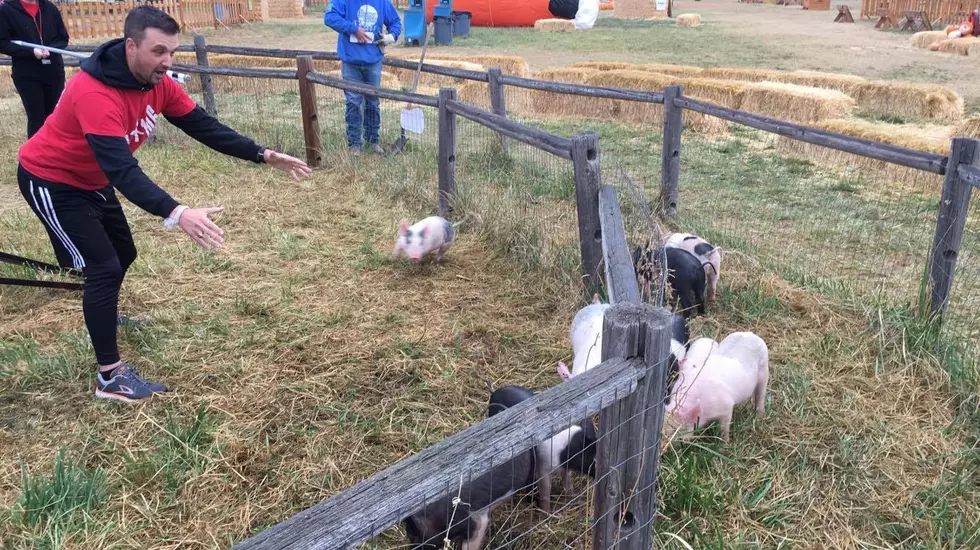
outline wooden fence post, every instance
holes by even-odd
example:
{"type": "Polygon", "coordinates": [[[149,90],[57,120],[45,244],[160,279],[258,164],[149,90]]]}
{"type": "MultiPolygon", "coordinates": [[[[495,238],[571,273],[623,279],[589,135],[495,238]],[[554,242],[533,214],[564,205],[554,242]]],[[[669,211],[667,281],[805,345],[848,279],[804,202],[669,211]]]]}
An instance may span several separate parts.
{"type": "Polygon", "coordinates": [[[957,168],[961,164],[980,166],[980,140],[969,138],[954,138],[952,141],[938,213],[937,223],[931,252],[930,283],[932,290],[931,311],[933,315],[941,316],[945,311],[953,281],[957,259],[964,232],[972,190],[972,185],[958,177],[957,168]]]}
{"type": "MultiPolygon", "coordinates": [[[[497,67],[488,69],[487,73],[488,77],[489,96],[493,113],[505,117],[507,116],[504,89],[504,85],[500,80],[501,74],[501,70],[497,67]]],[[[508,138],[502,134],[498,133],[504,152],[508,152],[508,138]]]]}
{"type": "Polygon", "coordinates": [[[670,343],[670,311],[645,303],[620,302],[607,310],[603,320],[602,359],[644,357],[647,368],[635,392],[600,411],[596,460],[596,480],[594,514],[596,520],[592,536],[594,550],[616,548],[631,550],[647,550],[652,547],[652,525],[655,514],[656,479],[659,462],[665,380],[670,343]]]}
{"type": "Polygon", "coordinates": [[[599,269],[602,258],[601,236],[601,224],[599,214],[599,192],[601,185],[601,172],[598,135],[593,132],[572,135],[572,157],[576,192],[577,212],[583,275],[587,296],[592,296],[600,287],[599,269]]]}
{"type": "Polygon", "coordinates": [[[662,154],[662,174],[661,209],[668,217],[676,217],[677,211],[679,176],[679,155],[681,143],[682,121],[682,109],[674,104],[674,99],[682,96],[683,86],[665,86],[663,107],[664,119],[662,154]]]}
{"type": "Polygon", "coordinates": [[[453,205],[455,201],[456,123],[456,115],[447,108],[447,101],[456,101],[456,90],[452,88],[440,88],[438,114],[439,112],[438,166],[439,208],[439,216],[448,217],[453,211],[453,205]]]}
{"type": "MultiPolygon", "coordinates": [[[[205,106],[205,111],[212,116],[217,116],[217,110],[216,106],[212,79],[210,74],[202,73],[199,75],[201,82],[205,106]]],[[[206,46],[205,39],[202,35],[194,34],[194,46],[198,65],[204,67],[209,67],[208,56],[206,46]]]]}
{"type": "Polygon", "coordinates": [[[306,148],[307,164],[312,168],[320,166],[322,159],[322,150],[318,119],[318,104],[317,106],[315,84],[307,79],[307,73],[314,70],[312,55],[299,55],[297,59],[297,74],[299,81],[299,87],[305,144],[306,148]]]}

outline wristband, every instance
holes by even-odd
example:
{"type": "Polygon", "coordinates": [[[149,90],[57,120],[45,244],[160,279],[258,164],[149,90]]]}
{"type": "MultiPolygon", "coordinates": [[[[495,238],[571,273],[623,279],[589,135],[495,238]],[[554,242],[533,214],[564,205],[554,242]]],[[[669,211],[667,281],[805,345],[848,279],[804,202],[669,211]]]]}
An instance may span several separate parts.
{"type": "Polygon", "coordinates": [[[257,162],[260,163],[264,163],[265,161],[264,154],[267,149],[267,147],[260,147],[258,151],[257,158],[257,162]]]}
{"type": "Polygon", "coordinates": [[[166,229],[172,229],[178,225],[179,219],[183,211],[187,209],[188,207],[184,205],[178,205],[172,215],[164,220],[164,225],[166,229]]]}

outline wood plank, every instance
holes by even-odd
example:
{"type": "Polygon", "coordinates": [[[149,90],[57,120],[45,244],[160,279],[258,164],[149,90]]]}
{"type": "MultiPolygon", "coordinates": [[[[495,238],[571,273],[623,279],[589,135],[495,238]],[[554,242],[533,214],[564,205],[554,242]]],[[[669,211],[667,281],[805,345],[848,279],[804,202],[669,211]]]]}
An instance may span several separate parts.
{"type": "Polygon", "coordinates": [[[778,120],[763,116],[723,107],[685,97],[675,99],[675,104],[687,109],[706,114],[762,130],[806,142],[937,174],[945,174],[947,157],[933,153],[928,153],[804,126],[778,120]]]}
{"type": "Polygon", "coordinates": [[[307,164],[313,168],[319,167],[322,160],[322,152],[321,139],[318,118],[318,107],[316,99],[316,88],[315,84],[307,80],[307,74],[313,70],[313,59],[309,56],[297,56],[297,73],[299,81],[299,89],[307,160],[307,164]]]}
{"type": "Polygon", "coordinates": [[[669,217],[676,217],[679,191],[680,155],[682,124],[682,110],[675,101],[682,96],[683,86],[666,86],[664,94],[664,119],[662,153],[661,211],[669,217]]]}
{"type": "MultiPolygon", "coordinates": [[[[199,72],[199,77],[201,81],[205,106],[205,111],[213,116],[217,116],[217,110],[211,73],[199,72]]],[[[198,67],[205,68],[209,66],[208,56],[205,39],[202,35],[195,35],[193,40],[198,67]]]]}
{"type": "Polygon", "coordinates": [[[572,139],[572,155],[576,192],[577,216],[579,232],[583,282],[586,290],[585,294],[590,297],[600,289],[599,268],[602,259],[601,234],[601,226],[599,214],[599,191],[601,187],[601,172],[598,135],[593,132],[576,134],[572,139]]]}
{"type": "Polygon", "coordinates": [[[438,107],[438,99],[434,97],[406,92],[385,89],[328,76],[318,73],[312,73],[308,75],[308,80],[319,84],[350,91],[366,95],[402,102],[406,102],[415,105],[423,105],[431,107],[438,107]]]}
{"type": "Polygon", "coordinates": [[[457,124],[456,115],[448,108],[449,102],[456,100],[456,90],[452,88],[441,88],[439,93],[438,144],[438,214],[444,218],[449,218],[453,212],[456,195],[455,169],[456,163],[456,145],[457,124]]]}
{"type": "Polygon", "coordinates": [[[582,96],[625,100],[652,103],[664,103],[664,93],[600,87],[576,84],[569,84],[551,81],[527,79],[503,74],[499,80],[506,85],[536,90],[582,96]]]}
{"type": "MultiPolygon", "coordinates": [[[[201,74],[251,78],[276,79],[295,80],[298,78],[295,70],[281,69],[248,68],[230,67],[204,67],[197,65],[193,65],[173,64],[173,71],[195,74],[201,74]]],[[[309,81],[315,81],[313,77],[316,73],[310,76],[309,81]]]]}
{"type": "Polygon", "coordinates": [[[563,429],[569,418],[585,418],[595,414],[613,402],[635,391],[638,381],[646,373],[643,361],[617,359],[603,363],[581,375],[547,389],[529,399],[464,429],[300,513],[234,546],[234,550],[264,550],[283,549],[328,550],[352,548],[420,509],[435,495],[441,496],[465,474],[475,477],[491,469],[491,459],[503,452],[517,452],[548,439],[563,429]]]}
{"type": "Polygon", "coordinates": [[[953,283],[956,265],[964,233],[973,185],[959,178],[959,165],[980,166],[980,140],[968,138],[953,138],[951,147],[949,161],[952,168],[947,171],[940,202],[932,250],[929,280],[932,291],[931,310],[934,315],[941,316],[945,311],[953,283]]]}
{"type": "Polygon", "coordinates": [[[563,158],[571,159],[572,140],[555,134],[519,123],[469,105],[454,100],[447,103],[447,108],[452,112],[495,131],[563,158]]]}
{"type": "Polygon", "coordinates": [[[623,302],[630,303],[641,303],[637,279],[625,233],[625,229],[616,189],[611,185],[602,185],[599,195],[599,211],[602,236],[601,243],[608,290],[608,303],[615,304],[623,302]]]}
{"type": "MultiPolygon", "coordinates": [[[[502,73],[499,68],[491,68],[487,70],[489,94],[491,107],[494,114],[506,118],[507,116],[505,92],[503,83],[500,80],[502,73]]],[[[504,134],[498,133],[502,148],[506,153],[509,149],[508,144],[508,139],[504,134]]]]}

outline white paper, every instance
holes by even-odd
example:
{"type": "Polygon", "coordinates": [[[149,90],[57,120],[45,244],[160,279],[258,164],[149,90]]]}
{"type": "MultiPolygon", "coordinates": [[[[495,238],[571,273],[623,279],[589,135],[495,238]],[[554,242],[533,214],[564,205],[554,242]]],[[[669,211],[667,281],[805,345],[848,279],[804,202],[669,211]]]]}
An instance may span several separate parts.
{"type": "Polygon", "coordinates": [[[667,9],[667,0],[656,0],[656,10],[659,11],[666,11],[667,9]]]}
{"type": "MultiPolygon", "coordinates": [[[[365,31],[365,35],[366,34],[368,38],[368,42],[370,43],[374,42],[374,34],[373,32],[365,31]]],[[[350,39],[350,42],[354,43],[358,43],[359,41],[357,38],[356,34],[351,34],[349,35],[350,39]]]]}
{"type": "Polygon", "coordinates": [[[421,134],[424,132],[424,117],[422,109],[418,108],[414,108],[410,109],[403,109],[401,112],[401,127],[410,132],[421,134]]]}

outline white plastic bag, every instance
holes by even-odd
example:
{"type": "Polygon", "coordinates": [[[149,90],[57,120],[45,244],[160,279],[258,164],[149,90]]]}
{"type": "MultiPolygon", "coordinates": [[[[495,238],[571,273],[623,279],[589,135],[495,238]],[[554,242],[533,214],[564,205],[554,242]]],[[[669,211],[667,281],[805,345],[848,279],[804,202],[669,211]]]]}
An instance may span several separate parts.
{"type": "Polygon", "coordinates": [[[579,6],[574,21],[575,29],[582,30],[591,29],[594,25],[598,17],[599,9],[599,4],[598,0],[579,0],[579,6]]]}

